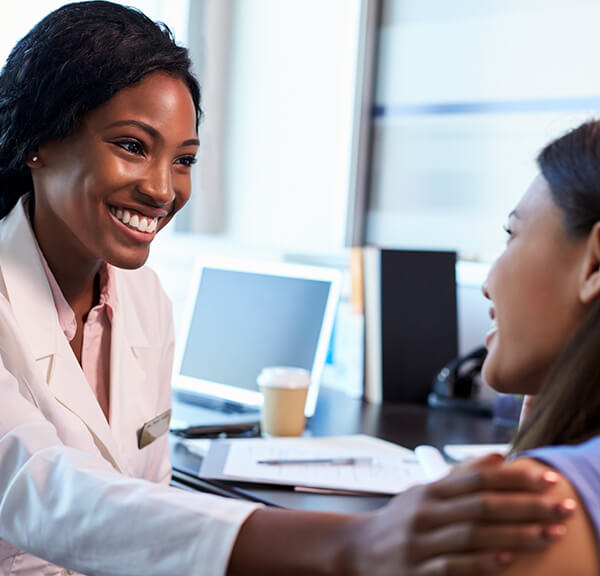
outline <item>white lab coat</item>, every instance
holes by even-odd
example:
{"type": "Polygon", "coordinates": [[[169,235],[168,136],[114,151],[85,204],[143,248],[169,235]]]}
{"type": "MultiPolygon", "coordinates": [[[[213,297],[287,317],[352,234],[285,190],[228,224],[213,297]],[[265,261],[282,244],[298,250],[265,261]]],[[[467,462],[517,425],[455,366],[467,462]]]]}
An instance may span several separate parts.
{"type": "Polygon", "coordinates": [[[170,304],[153,272],[144,268],[133,271],[116,270],[117,304],[112,325],[110,380],[110,427],[61,329],[51,293],[36,247],[32,231],[21,200],[0,226],[0,574],[26,576],[64,574],[62,566],[91,575],[135,575],[204,574],[214,576],[225,573],[229,552],[242,522],[256,506],[240,502],[185,492],[166,486],[170,478],[167,434],[140,450],[137,443],[137,429],[170,407],[170,382],[173,347],[173,330],[170,304]]]}

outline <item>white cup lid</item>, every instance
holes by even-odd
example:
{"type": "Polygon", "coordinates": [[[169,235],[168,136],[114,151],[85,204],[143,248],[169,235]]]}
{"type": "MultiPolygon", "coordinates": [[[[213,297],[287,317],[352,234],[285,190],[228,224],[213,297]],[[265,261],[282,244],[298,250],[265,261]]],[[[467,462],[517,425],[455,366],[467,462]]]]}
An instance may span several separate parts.
{"type": "Polygon", "coordinates": [[[257,382],[259,386],[264,387],[295,388],[306,388],[310,386],[310,374],[306,369],[294,367],[278,366],[264,367],[257,378],[257,382]]]}

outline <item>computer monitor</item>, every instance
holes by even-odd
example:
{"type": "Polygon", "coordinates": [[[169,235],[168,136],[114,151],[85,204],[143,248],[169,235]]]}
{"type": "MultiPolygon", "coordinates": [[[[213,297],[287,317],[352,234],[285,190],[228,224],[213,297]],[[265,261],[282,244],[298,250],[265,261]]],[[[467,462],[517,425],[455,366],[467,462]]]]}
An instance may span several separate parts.
{"type": "Polygon", "coordinates": [[[264,366],[293,366],[307,369],[312,377],[304,413],[309,417],[314,413],[320,379],[328,351],[339,294],[340,272],[333,269],[287,263],[228,259],[198,258],[184,321],[183,333],[176,351],[174,388],[241,404],[260,406],[263,400],[255,380],[264,366]]]}

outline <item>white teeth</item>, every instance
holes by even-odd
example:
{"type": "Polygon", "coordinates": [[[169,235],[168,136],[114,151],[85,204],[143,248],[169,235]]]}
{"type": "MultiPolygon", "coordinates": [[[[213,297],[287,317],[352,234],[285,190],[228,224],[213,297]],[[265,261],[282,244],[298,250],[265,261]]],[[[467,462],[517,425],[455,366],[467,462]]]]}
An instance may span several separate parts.
{"type": "Polygon", "coordinates": [[[132,214],[129,210],[125,209],[110,207],[110,210],[113,215],[122,222],[130,227],[138,230],[142,232],[151,233],[155,231],[157,227],[158,219],[145,217],[137,214],[132,214]]]}

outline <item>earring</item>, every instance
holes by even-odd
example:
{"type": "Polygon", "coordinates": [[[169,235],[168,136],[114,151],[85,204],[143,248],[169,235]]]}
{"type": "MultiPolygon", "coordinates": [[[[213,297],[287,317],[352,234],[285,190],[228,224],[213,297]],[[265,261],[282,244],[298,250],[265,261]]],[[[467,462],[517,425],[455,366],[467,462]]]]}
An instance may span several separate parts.
{"type": "Polygon", "coordinates": [[[33,163],[37,162],[39,158],[37,157],[39,156],[35,155],[31,158],[31,160],[33,163]]]}

